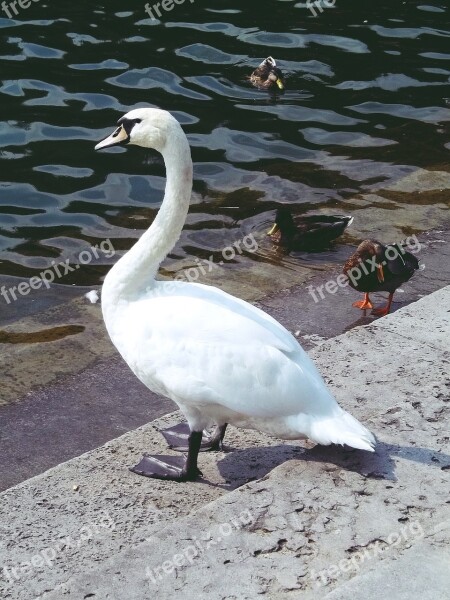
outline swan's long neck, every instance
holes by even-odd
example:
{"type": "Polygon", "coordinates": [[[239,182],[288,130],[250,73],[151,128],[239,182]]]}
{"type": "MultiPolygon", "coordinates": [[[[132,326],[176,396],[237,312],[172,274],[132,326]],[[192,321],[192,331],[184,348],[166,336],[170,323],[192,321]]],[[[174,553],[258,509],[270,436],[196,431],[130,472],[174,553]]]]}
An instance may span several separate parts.
{"type": "Polygon", "coordinates": [[[136,244],[114,265],[105,278],[102,294],[102,302],[107,301],[108,305],[112,306],[124,299],[130,299],[154,285],[154,279],[160,264],[177,242],[179,238],[187,215],[192,189],[192,163],[189,145],[185,135],[178,123],[168,135],[162,154],[165,162],[167,179],[163,203],[151,227],[144,233],[136,244]]]}

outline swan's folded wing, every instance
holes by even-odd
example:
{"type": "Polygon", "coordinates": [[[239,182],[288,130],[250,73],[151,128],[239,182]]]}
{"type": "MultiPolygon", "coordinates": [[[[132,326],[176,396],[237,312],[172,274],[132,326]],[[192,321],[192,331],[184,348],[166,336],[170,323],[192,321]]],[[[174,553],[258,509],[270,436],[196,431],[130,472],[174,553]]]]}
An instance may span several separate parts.
{"type": "Polygon", "coordinates": [[[312,362],[293,337],[275,321],[276,327],[256,313],[256,319],[250,317],[246,302],[242,310],[203,298],[186,296],[181,304],[177,297],[171,296],[135,304],[126,329],[126,338],[135,348],[139,346],[139,353],[129,352],[135,357],[135,365],[130,364],[137,375],[151,388],[154,382],[171,397],[198,406],[215,403],[235,411],[259,417],[269,417],[294,414],[304,411],[311,411],[314,403],[320,405],[320,396],[329,396],[322,379],[312,362]]]}
{"type": "Polygon", "coordinates": [[[181,337],[189,337],[194,338],[201,342],[209,342],[216,340],[223,343],[227,341],[234,343],[256,343],[272,346],[285,353],[296,352],[301,349],[296,339],[278,322],[263,311],[216,288],[204,285],[180,284],[179,293],[166,296],[157,296],[143,302],[149,306],[152,313],[157,314],[160,326],[168,333],[177,334],[181,337]]]}

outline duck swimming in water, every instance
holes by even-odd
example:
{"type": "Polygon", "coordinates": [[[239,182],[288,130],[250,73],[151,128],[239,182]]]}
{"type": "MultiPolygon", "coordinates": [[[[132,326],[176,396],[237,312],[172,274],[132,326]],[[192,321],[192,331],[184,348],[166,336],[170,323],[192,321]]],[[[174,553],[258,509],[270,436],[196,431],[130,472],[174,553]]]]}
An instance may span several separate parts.
{"type": "Polygon", "coordinates": [[[274,242],[284,247],[289,250],[309,250],[321,248],[328,245],[331,241],[342,235],[345,230],[353,221],[353,217],[349,216],[331,216],[323,215],[299,216],[294,219],[290,211],[286,208],[278,208],[276,214],[275,223],[268,233],[274,242]]]}
{"type": "Polygon", "coordinates": [[[401,285],[409,280],[419,268],[419,262],[413,254],[405,250],[401,244],[384,245],[376,240],[369,239],[362,242],[346,262],[342,272],[347,275],[351,288],[364,293],[364,299],[353,303],[353,306],[364,310],[373,308],[368,293],[384,291],[390,292],[386,307],[375,309],[371,313],[377,316],[383,316],[389,313],[395,291],[401,285]]]}
{"type": "Polygon", "coordinates": [[[250,76],[250,80],[255,87],[266,89],[273,89],[277,86],[280,90],[284,90],[284,82],[282,72],[277,66],[275,59],[270,56],[260,64],[250,76]]]}
{"type": "Polygon", "coordinates": [[[178,121],[166,111],[150,108],[138,108],[121,117],[113,134],[97,144],[96,149],[132,145],[155,149],[163,155],[167,176],[164,200],[153,223],[137,242],[111,269],[105,277],[101,296],[104,321],[111,340],[136,376],[151,390],[172,399],[187,418],[189,429],[185,438],[179,431],[171,431],[171,445],[183,448],[187,444],[187,456],[146,456],[131,470],[145,476],[176,481],[194,480],[201,474],[197,465],[199,451],[205,446],[203,430],[214,424],[217,432],[205,444],[219,448],[228,422],[239,427],[259,430],[284,439],[302,439],[307,437],[319,444],[344,444],[372,452],[376,441],[369,430],[338,405],[312,361],[291,333],[265,312],[214,287],[186,281],[160,281],[155,278],[160,264],[179,239],[187,214],[192,190],[193,170],[189,143],[178,121]]]}

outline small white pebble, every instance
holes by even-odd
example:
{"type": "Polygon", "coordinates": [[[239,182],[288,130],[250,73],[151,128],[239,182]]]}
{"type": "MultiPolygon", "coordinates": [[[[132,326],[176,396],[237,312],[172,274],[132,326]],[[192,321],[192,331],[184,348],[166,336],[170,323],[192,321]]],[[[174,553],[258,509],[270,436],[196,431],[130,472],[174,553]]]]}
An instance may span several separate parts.
{"type": "Polygon", "coordinates": [[[73,485],[73,491],[77,491],[79,490],[79,486],[77,485],[73,485]]]}
{"type": "Polygon", "coordinates": [[[95,290],[91,290],[91,291],[85,294],[85,296],[91,303],[95,304],[99,299],[99,295],[97,291],[95,290]]]}
{"type": "Polygon", "coordinates": [[[299,330],[295,332],[295,337],[299,337],[301,333],[301,331],[299,330]]]}

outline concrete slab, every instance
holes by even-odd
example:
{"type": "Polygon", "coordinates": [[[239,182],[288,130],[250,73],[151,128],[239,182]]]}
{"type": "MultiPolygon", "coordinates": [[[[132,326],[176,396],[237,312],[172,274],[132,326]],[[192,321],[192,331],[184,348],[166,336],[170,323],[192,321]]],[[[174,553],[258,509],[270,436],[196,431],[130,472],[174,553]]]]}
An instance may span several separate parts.
{"type": "Polygon", "coordinates": [[[2,373],[2,384],[0,392],[0,411],[2,406],[19,400],[35,389],[52,384],[65,376],[75,375],[102,358],[106,358],[115,355],[115,350],[105,334],[99,306],[90,304],[82,295],[67,302],[57,304],[3,328],[0,334],[0,369],[2,373]]]}
{"type": "Polygon", "coordinates": [[[401,556],[393,558],[385,564],[379,565],[368,573],[353,579],[347,584],[325,596],[323,600],[380,600],[380,584],[382,584],[382,593],[384,597],[394,598],[398,600],[410,600],[415,597],[424,600],[448,600],[450,587],[450,548],[446,547],[437,547],[428,542],[419,544],[401,556]]]}
{"type": "MultiPolygon", "coordinates": [[[[200,462],[207,481],[182,485],[139,478],[124,469],[145,450],[161,451],[161,441],[149,425],[1,494],[1,526],[0,563],[3,567],[2,597],[9,600],[93,598],[141,600],[146,597],[241,599],[258,597],[315,599],[337,591],[354,578],[361,578],[426,543],[432,547],[440,578],[445,558],[442,547],[449,544],[450,440],[448,431],[450,354],[444,340],[450,338],[450,320],[441,317],[450,300],[450,286],[367,327],[359,328],[320,345],[311,353],[342,405],[374,431],[379,441],[375,455],[334,447],[313,447],[309,444],[284,444],[252,432],[232,430],[225,440],[235,449],[231,452],[203,455],[200,462]],[[415,335],[416,325],[438,334],[439,342],[415,335]]],[[[418,570],[424,559],[420,550],[409,567],[418,570]]],[[[164,417],[158,425],[169,422],[174,417],[164,417]]],[[[397,570],[393,569],[390,581],[395,582],[397,570]]],[[[389,597],[403,600],[395,591],[389,597]]],[[[384,583],[382,574],[378,584],[380,590],[384,583]]]]}
{"type": "Polygon", "coordinates": [[[76,563],[84,570],[90,565],[102,562],[124,547],[131,547],[145,539],[151,533],[253,479],[265,476],[275,466],[293,457],[301,449],[266,437],[256,432],[243,432],[233,428],[227,433],[226,445],[233,457],[233,464],[219,467],[217,463],[227,452],[201,454],[201,467],[204,474],[204,481],[176,486],[169,482],[150,480],[131,473],[127,468],[138,462],[143,452],[170,453],[158,430],[178,422],[181,415],[173,413],[118,438],[95,450],[52,469],[0,494],[0,595],[2,599],[12,597],[23,598],[25,587],[29,598],[34,598],[49,586],[69,576],[76,563]],[[28,572],[23,565],[46,554],[55,555],[55,561],[28,572]]]}
{"type": "Polygon", "coordinates": [[[152,393],[137,379],[120,356],[111,356],[95,360],[80,373],[64,374],[50,385],[41,386],[26,395],[23,400],[0,408],[0,492],[85,452],[91,450],[124,433],[165,414],[172,412],[177,407],[169,400],[152,393]]]}

